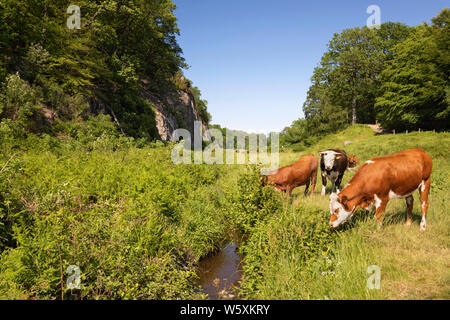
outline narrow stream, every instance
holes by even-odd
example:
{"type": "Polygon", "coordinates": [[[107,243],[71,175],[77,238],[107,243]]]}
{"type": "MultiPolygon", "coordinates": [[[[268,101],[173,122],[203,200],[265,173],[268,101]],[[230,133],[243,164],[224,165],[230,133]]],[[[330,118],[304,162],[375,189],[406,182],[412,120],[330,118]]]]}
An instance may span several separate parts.
{"type": "Polygon", "coordinates": [[[197,283],[201,288],[204,293],[208,294],[209,298],[214,300],[223,299],[237,299],[237,295],[234,291],[238,284],[237,282],[241,279],[243,272],[241,266],[241,258],[236,251],[237,247],[235,242],[230,242],[223,247],[220,251],[204,259],[199,262],[199,279],[197,283]]]}

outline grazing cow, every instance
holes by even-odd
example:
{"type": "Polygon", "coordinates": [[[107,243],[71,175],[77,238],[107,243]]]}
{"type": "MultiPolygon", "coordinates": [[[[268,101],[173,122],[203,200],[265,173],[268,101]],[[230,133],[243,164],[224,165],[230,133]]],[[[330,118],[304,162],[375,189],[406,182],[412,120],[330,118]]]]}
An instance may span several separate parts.
{"type": "Polygon", "coordinates": [[[407,210],[407,219],[406,224],[410,225],[412,221],[413,197],[413,192],[419,189],[420,195],[422,218],[420,225],[422,231],[426,229],[426,220],[425,218],[428,207],[428,195],[430,188],[430,177],[432,169],[432,158],[422,149],[412,149],[402,151],[392,155],[374,158],[365,162],[355,175],[339,194],[334,193],[330,195],[330,226],[334,228],[351,218],[356,210],[360,208],[368,209],[369,205],[375,205],[376,211],[375,215],[380,224],[382,221],[383,213],[389,200],[395,198],[406,198],[407,210]]]}
{"type": "Polygon", "coordinates": [[[340,186],[344,173],[348,166],[348,158],[345,151],[337,149],[330,149],[324,151],[318,152],[321,157],[320,163],[322,179],[322,195],[325,195],[327,181],[327,177],[331,181],[332,185],[332,193],[336,187],[338,193],[340,186]]]}
{"type": "Polygon", "coordinates": [[[297,162],[279,169],[273,173],[266,176],[262,176],[262,180],[263,186],[270,183],[273,184],[276,190],[286,192],[286,197],[290,196],[294,188],[302,185],[306,185],[305,191],[305,195],[307,195],[309,186],[311,182],[311,194],[313,194],[316,183],[318,166],[318,159],[313,154],[309,154],[300,158],[297,162]]]}

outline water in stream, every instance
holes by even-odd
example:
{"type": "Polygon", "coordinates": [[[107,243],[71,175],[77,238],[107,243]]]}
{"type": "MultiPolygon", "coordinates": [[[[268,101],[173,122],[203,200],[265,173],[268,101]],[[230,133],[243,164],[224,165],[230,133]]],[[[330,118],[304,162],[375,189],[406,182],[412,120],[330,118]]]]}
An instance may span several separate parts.
{"type": "Polygon", "coordinates": [[[236,244],[232,242],[224,246],[219,252],[204,259],[199,262],[199,279],[197,284],[201,287],[203,292],[209,295],[209,298],[214,300],[221,299],[236,299],[236,294],[233,289],[237,286],[237,282],[241,279],[242,275],[241,263],[241,259],[236,250],[236,244]]]}

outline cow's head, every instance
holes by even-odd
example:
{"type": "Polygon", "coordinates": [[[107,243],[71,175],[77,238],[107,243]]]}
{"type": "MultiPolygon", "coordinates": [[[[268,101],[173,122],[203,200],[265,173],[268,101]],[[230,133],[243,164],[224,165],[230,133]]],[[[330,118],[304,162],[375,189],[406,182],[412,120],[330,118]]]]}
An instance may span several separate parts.
{"type": "Polygon", "coordinates": [[[359,160],[356,156],[352,155],[348,156],[348,165],[350,168],[354,168],[355,167],[359,164],[359,160]]]}
{"type": "Polygon", "coordinates": [[[319,152],[319,154],[323,160],[324,166],[325,166],[325,170],[328,172],[334,169],[336,164],[335,165],[336,160],[339,160],[342,156],[341,154],[331,150],[325,150],[327,151],[323,151],[319,152]]]}
{"type": "Polygon", "coordinates": [[[339,197],[339,195],[333,192],[330,196],[330,227],[335,228],[339,226],[351,218],[353,214],[353,209],[348,207],[347,197],[339,197]]]}
{"type": "Polygon", "coordinates": [[[334,193],[330,194],[330,225],[333,229],[339,226],[350,219],[358,208],[367,208],[374,202],[374,198],[367,194],[360,194],[352,199],[348,199],[347,196],[342,194],[342,192],[338,194],[334,193]]]}

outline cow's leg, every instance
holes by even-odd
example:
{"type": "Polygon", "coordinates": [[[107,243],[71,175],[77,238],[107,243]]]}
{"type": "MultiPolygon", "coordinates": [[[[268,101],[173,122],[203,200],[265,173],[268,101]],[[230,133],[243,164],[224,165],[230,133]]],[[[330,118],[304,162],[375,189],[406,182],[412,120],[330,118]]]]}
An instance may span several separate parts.
{"type": "Polygon", "coordinates": [[[311,194],[309,195],[313,195],[316,184],[317,178],[317,170],[316,170],[312,172],[311,179],[311,194]]]}
{"type": "Polygon", "coordinates": [[[288,199],[292,196],[291,195],[293,188],[289,186],[286,190],[286,199],[288,199]]]}
{"type": "Polygon", "coordinates": [[[376,208],[375,217],[378,223],[378,226],[381,227],[382,222],[383,218],[383,214],[387,204],[389,198],[387,197],[380,197],[380,202],[376,204],[376,208]]]}
{"type": "Polygon", "coordinates": [[[326,191],[326,187],[327,181],[326,175],[323,171],[321,175],[322,177],[322,190],[321,194],[322,196],[325,195],[326,191]]]}
{"type": "Polygon", "coordinates": [[[340,188],[343,177],[344,174],[342,172],[338,177],[335,184],[336,186],[336,192],[338,193],[340,192],[340,188]]]}
{"type": "Polygon", "coordinates": [[[425,232],[426,228],[426,214],[428,209],[428,205],[429,203],[428,198],[430,187],[430,185],[431,181],[429,177],[427,180],[424,180],[419,190],[420,191],[420,195],[421,209],[422,217],[420,225],[420,230],[425,232]]]}
{"type": "Polygon", "coordinates": [[[310,183],[310,179],[312,178],[309,177],[306,182],[306,184],[304,193],[305,197],[307,195],[310,183]]]}
{"type": "Polygon", "coordinates": [[[412,214],[414,199],[412,195],[411,195],[407,197],[406,198],[407,212],[407,216],[406,225],[409,226],[411,225],[412,221],[412,214]]]}
{"type": "Polygon", "coordinates": [[[331,179],[331,191],[332,193],[337,191],[335,189],[336,187],[336,179],[335,181],[332,177],[331,179]]]}

